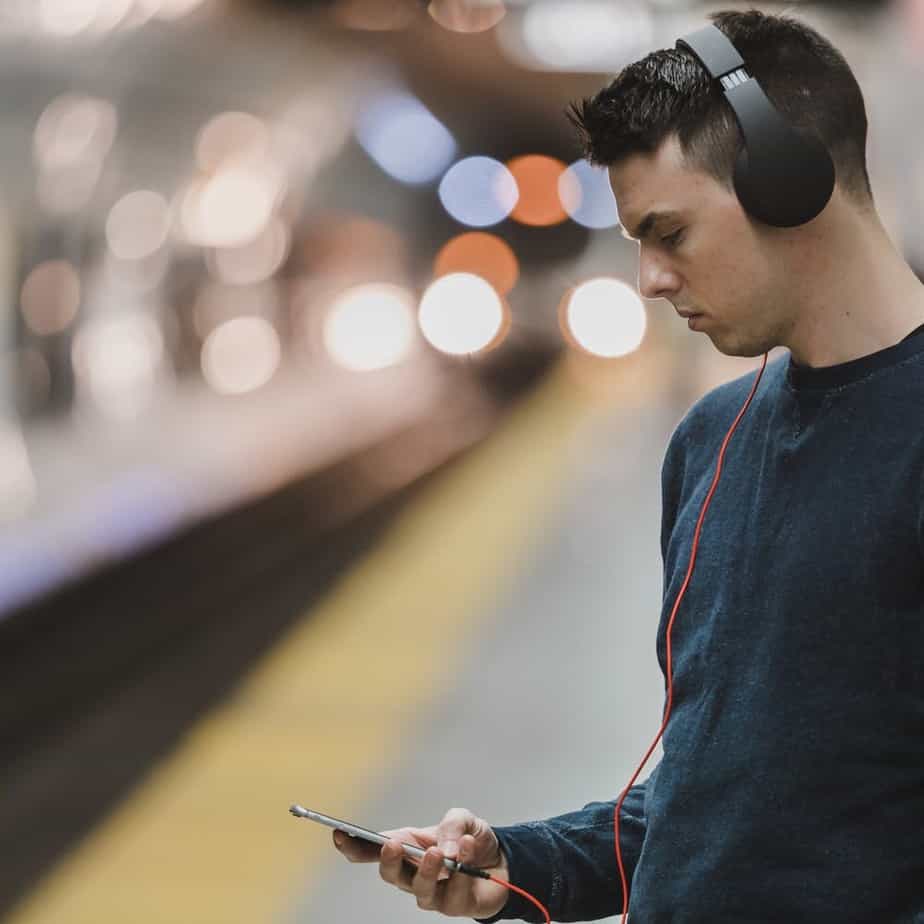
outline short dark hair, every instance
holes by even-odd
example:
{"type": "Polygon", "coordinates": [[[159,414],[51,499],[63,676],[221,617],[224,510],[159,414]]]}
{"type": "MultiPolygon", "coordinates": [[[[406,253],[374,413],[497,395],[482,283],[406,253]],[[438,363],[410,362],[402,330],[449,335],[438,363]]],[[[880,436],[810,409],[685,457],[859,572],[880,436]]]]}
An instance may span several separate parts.
{"type": "MultiPolygon", "coordinates": [[[[687,165],[706,172],[731,191],[735,160],[743,140],[736,119],[720,88],[688,49],[658,49],[620,71],[609,85],[592,97],[570,104],[565,115],[578,131],[585,157],[594,165],[610,166],[635,153],[653,153],[667,137],[676,134],[687,165]]],[[[752,11],[720,11],[708,17],[725,33],[742,55],[749,73],[758,81],[773,104],[791,123],[823,140],[835,163],[838,185],[858,204],[867,208],[874,201],[866,164],[867,117],[862,92],[844,56],[816,30],[788,16],[752,11]]]]}

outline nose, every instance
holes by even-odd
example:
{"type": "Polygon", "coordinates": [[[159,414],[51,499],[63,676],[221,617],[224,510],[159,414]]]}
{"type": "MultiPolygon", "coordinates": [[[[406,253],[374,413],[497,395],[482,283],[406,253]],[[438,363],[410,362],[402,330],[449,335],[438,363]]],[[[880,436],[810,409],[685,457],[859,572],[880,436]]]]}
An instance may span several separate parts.
{"type": "Polygon", "coordinates": [[[639,275],[638,286],[640,294],[646,299],[667,298],[679,291],[681,284],[680,276],[670,267],[668,263],[658,256],[647,251],[642,246],[639,258],[639,275]]]}

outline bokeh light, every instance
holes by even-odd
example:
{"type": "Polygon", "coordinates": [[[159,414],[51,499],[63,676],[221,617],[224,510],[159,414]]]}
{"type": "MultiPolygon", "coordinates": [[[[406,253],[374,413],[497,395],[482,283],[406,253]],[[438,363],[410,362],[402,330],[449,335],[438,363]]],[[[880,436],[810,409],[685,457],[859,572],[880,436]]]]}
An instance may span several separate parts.
{"type": "Polygon", "coordinates": [[[279,216],[274,216],[263,230],[250,241],[236,247],[222,247],[209,250],[206,256],[206,264],[213,277],[223,282],[238,285],[245,285],[260,282],[273,276],[285,262],[291,246],[291,232],[288,225],[279,216]]]}
{"type": "Polygon", "coordinates": [[[463,33],[475,33],[489,30],[499,23],[506,15],[506,6],[503,0],[429,0],[428,13],[437,23],[448,30],[463,33]]]}
{"type": "Polygon", "coordinates": [[[108,246],[115,257],[122,260],[141,260],[157,252],[164,244],[168,235],[170,223],[168,202],[161,194],[147,190],[139,190],[125,195],[113,206],[107,218],[105,230],[108,246]]]}
{"type": "Polygon", "coordinates": [[[130,9],[129,15],[122,25],[127,29],[137,29],[152,20],[156,13],[158,13],[165,0],[135,0],[130,9]]]}
{"type": "Polygon", "coordinates": [[[466,232],[453,238],[442,247],[434,260],[434,276],[440,277],[454,273],[470,273],[478,276],[490,283],[499,294],[506,295],[512,290],[519,276],[519,263],[515,254],[509,245],[496,235],[486,232],[466,232]]]}
{"type": "Polygon", "coordinates": [[[208,335],[202,349],[201,360],[203,375],[210,386],[219,394],[238,395],[254,391],[269,382],[280,364],[281,350],[278,336],[273,326],[263,318],[250,316],[230,319],[219,325],[208,335]]]}
{"type": "Polygon", "coordinates": [[[101,0],[38,0],[36,7],[37,22],[40,29],[50,35],[62,38],[74,37],[90,27],[98,15],[101,0]]]}
{"type": "Polygon", "coordinates": [[[44,210],[57,216],[79,211],[88,203],[96,188],[102,172],[103,163],[113,144],[117,129],[116,108],[106,100],[78,94],[64,94],[51,101],[38,118],[33,138],[33,156],[37,167],[36,190],[39,202],[44,210]]]}
{"type": "Polygon", "coordinates": [[[586,73],[612,73],[651,43],[654,29],[651,12],[642,4],[633,0],[620,0],[619,4],[608,0],[544,0],[544,2],[530,4],[525,11],[522,22],[523,41],[536,62],[545,68],[586,73]]]}
{"type": "Polygon", "coordinates": [[[508,320],[506,307],[493,287],[484,279],[469,273],[454,273],[440,278],[433,282],[423,294],[419,308],[418,318],[421,331],[430,344],[442,352],[455,355],[474,353],[496,346],[505,331],[508,320]]]}
{"type": "Polygon", "coordinates": [[[571,164],[558,178],[558,193],[562,206],[575,222],[592,229],[599,229],[613,227],[619,224],[618,210],[609,180],[608,173],[605,167],[591,166],[587,161],[582,159],[571,164]]]}
{"type": "Polygon", "coordinates": [[[38,264],[30,271],[23,284],[20,299],[20,306],[27,325],[35,334],[50,335],[64,331],[75,319],[80,303],[81,288],[78,270],[67,260],[50,260],[38,264]]]}
{"type": "Polygon", "coordinates": [[[106,33],[125,23],[127,18],[135,5],[135,0],[98,0],[97,11],[90,28],[91,33],[106,33]]]}
{"type": "Polygon", "coordinates": [[[557,159],[542,155],[525,155],[510,160],[507,165],[519,191],[519,198],[511,213],[511,218],[524,225],[539,226],[549,226],[557,224],[567,219],[568,215],[561,202],[559,191],[559,179],[566,169],[566,165],[557,159]]]}
{"type": "Polygon", "coordinates": [[[156,12],[157,18],[164,20],[174,20],[179,19],[190,14],[196,9],[203,4],[204,0],[159,0],[159,5],[156,12]]]}
{"type": "Polygon", "coordinates": [[[280,296],[278,284],[271,280],[260,283],[245,285],[230,285],[217,282],[208,282],[199,289],[194,300],[192,312],[193,327],[200,338],[205,340],[212,331],[230,319],[250,316],[271,319],[278,318],[280,307],[280,296]]]}
{"type": "Polygon", "coordinates": [[[516,183],[511,173],[503,164],[492,158],[481,156],[473,156],[459,161],[448,170],[439,186],[439,197],[446,211],[459,222],[474,227],[487,227],[498,223],[508,216],[517,204],[519,195],[516,183]]]}
{"type": "Polygon", "coordinates": [[[127,312],[92,319],[76,333],[72,350],[73,364],[80,391],[86,393],[103,413],[110,417],[126,419],[136,417],[150,404],[158,369],[162,361],[164,350],[163,338],[158,324],[151,316],[139,312],[127,312]]]}
{"type": "Polygon", "coordinates": [[[450,132],[416,97],[402,91],[392,91],[375,99],[361,110],[357,119],[356,136],[363,149],[389,176],[407,184],[422,184],[434,180],[447,169],[456,153],[456,144],[450,132]]]}
{"type": "Polygon", "coordinates": [[[117,129],[117,116],[115,108],[109,101],[93,97],[75,94],[64,94],[51,101],[39,117],[34,134],[33,151],[36,163],[40,168],[53,170],[67,168],[83,163],[101,161],[108,153],[113,143],[117,129]]]}
{"type": "Polygon", "coordinates": [[[224,162],[232,158],[259,160],[266,158],[269,152],[270,138],[267,126],[261,119],[249,113],[240,111],[227,111],[219,114],[208,121],[198,133],[195,144],[196,162],[201,170],[208,173],[218,170],[224,162]]]}
{"type": "Polygon", "coordinates": [[[596,356],[611,358],[622,356],[637,350],[643,339],[647,328],[647,317],[643,303],[637,292],[628,284],[615,278],[599,277],[583,283],[565,296],[560,307],[560,321],[562,332],[571,344],[596,356]]]}
{"type": "Polygon", "coordinates": [[[324,325],[323,339],[328,353],[339,365],[354,371],[369,371],[386,368],[404,360],[411,351],[416,333],[414,302],[409,292],[401,287],[385,284],[369,284],[350,289],[337,298],[329,310],[324,325]]]}
{"type": "Polygon", "coordinates": [[[183,198],[181,209],[181,222],[186,236],[194,243],[215,247],[234,247],[247,243],[265,229],[283,192],[283,179],[280,172],[267,165],[233,164],[222,168],[207,180],[193,183],[183,198]]]}

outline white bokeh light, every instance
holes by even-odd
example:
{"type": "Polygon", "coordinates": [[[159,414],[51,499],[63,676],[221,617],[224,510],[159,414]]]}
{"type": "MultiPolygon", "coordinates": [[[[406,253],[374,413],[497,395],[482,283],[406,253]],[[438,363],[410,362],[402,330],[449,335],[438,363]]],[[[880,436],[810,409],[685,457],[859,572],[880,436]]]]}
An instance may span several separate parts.
{"type": "Polygon", "coordinates": [[[202,245],[216,247],[231,247],[240,246],[252,240],[267,227],[283,189],[283,179],[276,169],[246,164],[234,164],[223,168],[204,182],[193,185],[184,196],[181,208],[181,219],[184,231],[191,242],[202,245]]]}
{"type": "Polygon", "coordinates": [[[136,5],[135,0],[103,0],[92,26],[92,31],[99,33],[104,33],[123,25],[125,21],[136,5]]]}
{"type": "Polygon", "coordinates": [[[226,161],[232,158],[260,160],[268,156],[270,145],[269,129],[264,121],[251,113],[240,111],[225,111],[211,118],[198,133],[195,144],[195,157],[200,170],[214,172],[226,161]]]}
{"type": "Polygon", "coordinates": [[[118,123],[116,109],[111,102],[96,97],[67,93],[52,100],[44,110],[37,121],[33,142],[33,153],[36,163],[41,169],[58,170],[74,167],[88,162],[99,163],[108,153],[115,139],[118,123]]]}
{"type": "Polygon", "coordinates": [[[48,34],[63,38],[73,37],[91,26],[100,12],[101,0],[38,0],[36,7],[37,22],[40,29],[48,34]]]}
{"type": "Polygon", "coordinates": [[[619,4],[608,0],[547,0],[527,6],[522,21],[522,38],[529,52],[538,64],[545,68],[588,73],[610,73],[619,67],[620,63],[634,57],[652,42],[654,29],[652,15],[646,7],[634,0],[620,0],[619,4]]]}
{"type": "Polygon", "coordinates": [[[141,260],[157,252],[166,241],[169,230],[169,206],[166,199],[157,192],[146,190],[140,190],[124,195],[110,210],[105,227],[107,242],[114,256],[122,260],[141,260]]]}
{"type": "Polygon", "coordinates": [[[413,345],[415,334],[414,305],[411,295],[401,287],[385,284],[370,284],[357,287],[342,294],[331,307],[325,320],[323,337],[326,349],[334,360],[343,367],[356,371],[372,371],[397,364],[407,357],[413,345]]]}
{"type": "Polygon", "coordinates": [[[158,370],[164,356],[164,342],[159,326],[152,316],[137,312],[128,312],[124,314],[92,319],[76,334],[73,347],[73,362],[80,389],[87,394],[101,411],[108,416],[125,419],[136,417],[147,407],[153,395],[158,370]]]}
{"type": "Polygon", "coordinates": [[[220,394],[237,395],[256,390],[269,381],[279,367],[281,352],[279,338],[273,326],[263,318],[250,316],[234,318],[220,324],[212,330],[203,344],[201,360],[203,375],[211,387],[220,394]]]}
{"type": "Polygon", "coordinates": [[[439,278],[428,287],[421,299],[418,316],[420,328],[424,336],[434,347],[443,352],[458,355],[476,352],[486,348],[496,340],[505,320],[505,308],[497,292],[487,281],[472,273],[453,273],[439,278]]]}
{"type": "Polygon", "coordinates": [[[168,20],[176,20],[188,15],[204,3],[206,0],[161,0],[160,4],[156,11],[156,16],[161,19],[168,20]]]}
{"type": "Polygon", "coordinates": [[[226,247],[211,249],[206,256],[206,263],[211,274],[220,281],[237,285],[246,285],[260,282],[273,276],[280,268],[288,256],[291,244],[291,232],[287,224],[278,216],[274,216],[264,229],[253,239],[236,247],[226,247]]]}
{"type": "Polygon", "coordinates": [[[647,328],[647,317],[643,303],[637,292],[628,284],[618,279],[601,277],[583,283],[575,289],[567,303],[563,324],[567,325],[566,333],[577,345],[593,355],[610,358],[626,355],[639,348],[647,328]]]}

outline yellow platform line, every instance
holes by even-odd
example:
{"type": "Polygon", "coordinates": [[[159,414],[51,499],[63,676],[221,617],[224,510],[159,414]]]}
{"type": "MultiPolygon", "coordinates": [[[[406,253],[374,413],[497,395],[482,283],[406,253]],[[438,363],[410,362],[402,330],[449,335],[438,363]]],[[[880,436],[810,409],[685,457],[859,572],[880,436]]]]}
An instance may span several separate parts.
{"type": "Polygon", "coordinates": [[[5,919],[11,924],[163,924],[250,924],[280,920],[307,886],[308,869],[323,876],[324,863],[342,862],[331,849],[329,831],[294,820],[286,810],[296,800],[347,818],[397,761],[417,720],[452,679],[453,666],[463,660],[496,595],[513,576],[558,498],[568,462],[569,436],[590,408],[560,366],[509,415],[502,429],[428,486],[396,521],[385,538],[261,659],[224,703],[195,725],[177,746],[5,919]]]}

